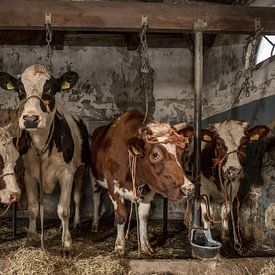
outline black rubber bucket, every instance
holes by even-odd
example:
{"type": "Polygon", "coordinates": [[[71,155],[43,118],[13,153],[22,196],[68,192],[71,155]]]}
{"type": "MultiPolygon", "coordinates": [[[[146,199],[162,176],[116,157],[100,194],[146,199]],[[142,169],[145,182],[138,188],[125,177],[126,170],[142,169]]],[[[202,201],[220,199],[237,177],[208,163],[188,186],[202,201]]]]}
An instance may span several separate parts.
{"type": "Polygon", "coordinates": [[[221,249],[222,245],[220,242],[213,240],[210,229],[206,229],[196,228],[191,230],[190,243],[192,247],[192,252],[194,257],[197,258],[212,258],[216,256],[220,253],[220,247],[221,249]]]}

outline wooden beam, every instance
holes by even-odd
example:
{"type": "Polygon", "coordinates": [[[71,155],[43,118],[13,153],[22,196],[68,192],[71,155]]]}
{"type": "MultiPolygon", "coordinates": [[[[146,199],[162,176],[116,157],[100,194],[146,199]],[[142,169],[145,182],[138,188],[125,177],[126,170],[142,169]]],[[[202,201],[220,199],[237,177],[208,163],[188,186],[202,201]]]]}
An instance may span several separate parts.
{"type": "Polygon", "coordinates": [[[139,30],[141,26],[141,18],[144,14],[148,16],[149,32],[156,32],[173,33],[192,32],[194,29],[194,24],[198,19],[203,20],[208,24],[204,27],[204,31],[214,33],[224,32],[225,33],[241,33],[245,34],[255,32],[255,20],[260,18],[260,24],[264,29],[264,34],[275,34],[275,8],[219,5],[209,4],[178,4],[156,3],[126,2],[111,2],[105,1],[101,2],[85,1],[45,1],[23,0],[1,0],[0,19],[0,29],[43,30],[45,21],[45,11],[51,12],[52,16],[52,25],[54,30],[67,31],[97,31],[104,32],[108,31],[125,32],[134,32],[139,30]]]}

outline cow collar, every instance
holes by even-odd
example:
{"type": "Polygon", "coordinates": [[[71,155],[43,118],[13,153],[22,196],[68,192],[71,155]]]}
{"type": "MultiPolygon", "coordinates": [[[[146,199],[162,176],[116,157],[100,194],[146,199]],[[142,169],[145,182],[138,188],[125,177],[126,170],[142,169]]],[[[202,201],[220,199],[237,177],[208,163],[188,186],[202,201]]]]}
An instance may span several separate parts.
{"type": "Polygon", "coordinates": [[[50,129],[50,133],[46,142],[42,150],[41,151],[36,148],[35,147],[31,141],[30,142],[31,147],[33,151],[36,156],[42,156],[47,150],[51,141],[54,131],[55,122],[54,118],[50,129]]]}

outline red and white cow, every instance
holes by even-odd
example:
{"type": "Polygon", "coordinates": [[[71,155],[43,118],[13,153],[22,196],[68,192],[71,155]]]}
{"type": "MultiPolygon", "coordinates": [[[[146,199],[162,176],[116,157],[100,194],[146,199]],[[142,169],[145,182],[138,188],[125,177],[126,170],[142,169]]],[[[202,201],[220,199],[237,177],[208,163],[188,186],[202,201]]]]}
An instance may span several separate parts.
{"type": "Polygon", "coordinates": [[[93,229],[97,229],[98,225],[98,211],[100,199],[100,194],[97,189],[99,185],[107,188],[114,207],[117,226],[117,237],[115,245],[115,251],[120,255],[125,255],[125,249],[124,226],[127,219],[127,212],[124,205],[124,199],[138,202],[139,224],[140,239],[142,252],[149,253],[153,252],[148,239],[147,222],[150,208],[150,204],[156,192],[172,200],[178,200],[189,196],[193,194],[194,186],[185,176],[181,163],[181,155],[185,148],[186,144],[186,139],[178,135],[168,124],[151,122],[147,121],[143,124],[144,115],[136,111],[128,111],[117,118],[111,124],[97,128],[92,135],[91,144],[91,148],[92,170],[96,185],[94,189],[94,212],[93,229]],[[135,167],[131,170],[132,164],[136,161],[135,167]]]}
{"type": "MultiPolygon", "coordinates": [[[[246,147],[248,143],[260,140],[269,133],[269,128],[265,126],[261,125],[249,129],[249,122],[233,120],[228,120],[210,125],[207,129],[202,129],[201,134],[202,145],[201,148],[201,183],[200,194],[207,196],[209,202],[221,205],[222,231],[221,237],[223,241],[229,240],[229,228],[228,224],[232,207],[240,186],[240,182],[244,175],[244,166],[246,158],[246,147]]],[[[190,150],[185,156],[184,161],[185,169],[189,170],[194,159],[194,151],[190,150]]],[[[202,219],[204,228],[210,228],[210,223],[206,215],[207,211],[204,201],[201,205],[202,211],[202,219]]],[[[212,207],[210,207],[210,212],[213,212],[212,207]]],[[[190,128],[187,129],[190,133],[190,128]]]]}
{"type": "Polygon", "coordinates": [[[19,200],[21,195],[21,191],[18,185],[15,172],[15,168],[17,160],[18,160],[19,154],[15,147],[13,143],[13,139],[8,130],[7,132],[8,127],[3,127],[5,128],[0,128],[0,201],[1,203],[10,205],[11,203],[19,200]]]}
{"type": "MultiPolygon", "coordinates": [[[[29,67],[25,70],[19,79],[17,79],[5,72],[0,72],[0,86],[9,91],[13,91],[17,92],[21,101],[21,111],[19,119],[19,126],[27,139],[27,147],[22,151],[25,170],[24,180],[25,182],[28,200],[29,222],[28,236],[31,237],[36,233],[36,220],[38,213],[39,206],[38,199],[38,188],[40,181],[40,176],[42,176],[43,191],[46,193],[52,193],[58,181],[61,188],[60,197],[57,208],[57,212],[62,224],[62,245],[65,251],[71,250],[72,245],[72,241],[69,229],[70,205],[71,192],[73,184],[74,176],[78,169],[84,165],[88,165],[90,161],[89,144],[87,129],[81,120],[67,113],[55,97],[56,93],[60,91],[66,91],[74,87],[78,79],[78,74],[72,71],[64,73],[60,78],[56,79],[48,72],[44,66],[36,64],[29,67]],[[40,175],[40,163],[41,167],[42,175],[40,175]]],[[[76,206],[75,224],[79,222],[80,189],[75,194],[74,198],[76,206]]]]}

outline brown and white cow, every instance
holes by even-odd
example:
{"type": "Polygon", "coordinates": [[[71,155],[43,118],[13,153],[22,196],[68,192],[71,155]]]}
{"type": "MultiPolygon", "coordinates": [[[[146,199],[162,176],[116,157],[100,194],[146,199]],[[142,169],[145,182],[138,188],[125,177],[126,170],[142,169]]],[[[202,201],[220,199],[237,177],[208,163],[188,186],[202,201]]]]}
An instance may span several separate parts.
{"type": "Polygon", "coordinates": [[[21,191],[18,185],[15,172],[15,168],[17,160],[18,160],[19,154],[15,147],[13,143],[13,139],[7,129],[9,127],[0,128],[0,202],[4,204],[10,205],[11,203],[19,200],[21,195],[21,191]]]}
{"type": "MultiPolygon", "coordinates": [[[[13,91],[17,92],[21,101],[21,111],[19,119],[19,126],[27,139],[27,147],[22,151],[25,170],[24,178],[28,200],[29,222],[28,236],[30,237],[36,233],[36,220],[38,213],[39,206],[38,197],[38,188],[40,181],[40,176],[42,176],[43,191],[46,193],[52,193],[58,181],[61,188],[60,197],[57,208],[57,212],[62,224],[62,245],[65,251],[71,250],[72,244],[71,235],[69,229],[70,205],[70,199],[74,176],[78,168],[89,163],[90,158],[88,134],[85,126],[81,120],[67,113],[55,97],[56,93],[60,91],[66,91],[74,87],[78,79],[78,74],[72,71],[64,73],[60,78],[56,79],[48,72],[44,66],[36,64],[29,67],[25,70],[19,79],[15,78],[7,73],[3,72],[0,73],[0,86],[9,91],[13,91]],[[42,175],[40,175],[40,163],[41,167],[42,175]]],[[[79,214],[80,192],[76,192],[74,198],[76,206],[75,224],[79,222],[79,214]]]]}
{"type": "MultiPolygon", "coordinates": [[[[124,226],[127,219],[127,214],[124,203],[124,198],[132,201],[136,200],[139,204],[138,208],[139,218],[139,230],[140,234],[141,250],[146,253],[150,253],[153,251],[148,240],[147,227],[147,221],[149,214],[150,204],[156,192],[172,200],[178,200],[193,194],[194,186],[185,176],[180,160],[183,151],[186,145],[186,139],[179,136],[168,124],[151,122],[147,121],[143,124],[144,115],[136,111],[128,111],[117,118],[111,124],[97,128],[92,135],[91,148],[92,169],[93,175],[96,180],[96,184],[107,188],[114,207],[117,226],[117,237],[115,245],[115,251],[120,255],[125,255],[125,249],[124,226]],[[131,160],[134,156],[136,159],[135,169],[131,170],[131,160]],[[133,185],[132,176],[133,172],[135,182],[133,185]]],[[[93,228],[97,230],[98,222],[98,212],[100,197],[97,188],[94,188],[94,213],[93,228]]]]}
{"type": "MultiPolygon", "coordinates": [[[[233,120],[228,120],[210,125],[207,129],[202,129],[201,134],[202,145],[201,148],[201,183],[200,194],[207,196],[209,202],[221,205],[222,231],[222,240],[225,241],[229,239],[229,228],[228,224],[232,207],[240,186],[240,182],[244,175],[244,166],[246,158],[246,147],[248,143],[260,140],[269,133],[269,128],[265,126],[261,125],[249,129],[249,122],[233,120]]],[[[185,155],[184,164],[186,170],[191,169],[195,151],[191,150],[185,155]]],[[[204,201],[201,205],[202,211],[202,219],[204,228],[210,228],[210,222],[206,216],[207,211],[204,201]]],[[[209,211],[212,212],[212,206],[209,211]]]]}

